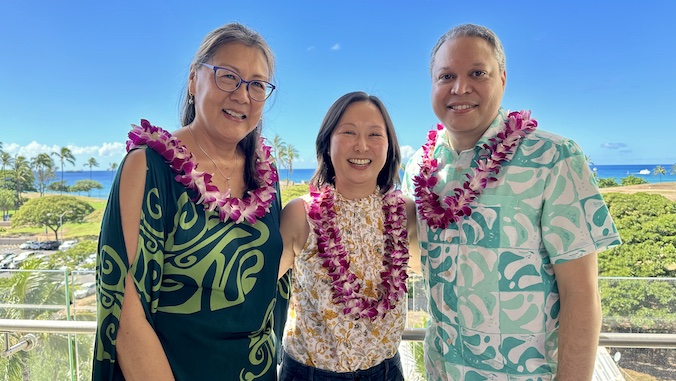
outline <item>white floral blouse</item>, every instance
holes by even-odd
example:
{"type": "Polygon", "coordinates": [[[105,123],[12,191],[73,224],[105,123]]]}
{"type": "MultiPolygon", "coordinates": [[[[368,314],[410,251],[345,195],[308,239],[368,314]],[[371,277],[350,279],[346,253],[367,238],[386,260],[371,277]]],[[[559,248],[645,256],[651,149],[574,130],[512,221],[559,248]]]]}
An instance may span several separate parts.
{"type": "MultiPolygon", "coordinates": [[[[316,237],[310,221],[310,235],[304,248],[295,258],[294,263],[292,293],[289,316],[284,335],[284,349],[293,359],[310,366],[336,372],[348,372],[373,367],[396,354],[405,325],[406,311],[406,297],[399,301],[397,306],[385,315],[374,320],[353,318],[342,313],[342,305],[337,305],[332,302],[331,282],[326,269],[322,267],[322,260],[317,254],[316,237]]],[[[376,297],[376,289],[381,280],[380,272],[384,270],[382,262],[384,241],[383,226],[382,197],[376,193],[362,199],[348,200],[336,192],[335,208],[337,215],[337,225],[340,230],[342,241],[349,255],[350,269],[362,282],[362,292],[369,297],[376,297]]],[[[307,194],[304,198],[307,213],[311,200],[307,194]]]]}

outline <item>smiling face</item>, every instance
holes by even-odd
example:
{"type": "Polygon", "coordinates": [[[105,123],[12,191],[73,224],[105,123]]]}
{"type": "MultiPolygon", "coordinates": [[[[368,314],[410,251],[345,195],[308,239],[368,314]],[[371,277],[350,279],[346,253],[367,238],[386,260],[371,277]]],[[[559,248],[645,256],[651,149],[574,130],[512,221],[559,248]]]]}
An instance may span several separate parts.
{"type": "Polygon", "coordinates": [[[498,114],[506,82],[506,72],[500,70],[490,44],[484,39],[477,37],[460,37],[448,40],[437,50],[432,69],[432,105],[435,113],[446,129],[456,150],[463,150],[474,146],[498,114]]]}
{"type": "MultiPolygon", "coordinates": [[[[203,65],[199,65],[191,68],[189,83],[189,92],[194,95],[195,109],[195,117],[194,124],[196,128],[203,128],[211,134],[213,138],[221,138],[237,143],[255,128],[261,118],[265,102],[253,101],[248,95],[245,82],[235,92],[225,92],[218,88],[214,80],[214,70],[203,65]]],[[[208,62],[209,64],[230,69],[246,80],[256,79],[269,81],[269,69],[264,55],[260,49],[237,43],[229,43],[219,47],[208,62]]]]}
{"type": "Polygon", "coordinates": [[[383,116],[377,106],[368,101],[357,101],[347,106],[331,135],[330,148],[330,159],[335,172],[335,180],[336,190],[347,198],[365,197],[375,190],[379,174],[385,165],[388,151],[388,139],[386,126],[383,116]]]}

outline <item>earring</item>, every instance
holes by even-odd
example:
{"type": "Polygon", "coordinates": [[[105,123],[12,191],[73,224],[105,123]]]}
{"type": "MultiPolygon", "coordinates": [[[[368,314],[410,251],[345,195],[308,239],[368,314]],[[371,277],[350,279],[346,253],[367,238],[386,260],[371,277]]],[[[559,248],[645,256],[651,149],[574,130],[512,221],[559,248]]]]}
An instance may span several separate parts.
{"type": "Polygon", "coordinates": [[[194,103],[194,95],[190,94],[189,97],[188,103],[189,105],[193,105],[194,103]]]}

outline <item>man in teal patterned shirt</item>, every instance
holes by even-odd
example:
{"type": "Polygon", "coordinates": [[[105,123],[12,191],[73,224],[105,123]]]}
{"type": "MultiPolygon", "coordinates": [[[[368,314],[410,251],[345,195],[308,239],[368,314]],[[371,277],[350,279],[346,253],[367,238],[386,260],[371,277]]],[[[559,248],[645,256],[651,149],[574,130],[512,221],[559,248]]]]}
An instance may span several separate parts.
{"type": "Polygon", "coordinates": [[[432,106],[443,127],[430,133],[426,145],[409,161],[404,178],[404,191],[415,198],[418,205],[418,235],[421,247],[423,273],[428,291],[430,320],[425,341],[425,359],[429,380],[491,380],[514,381],[537,380],[580,381],[591,380],[601,322],[601,311],[597,280],[597,253],[620,243],[619,235],[580,148],[571,140],[537,129],[528,112],[509,113],[500,107],[506,82],[505,57],[501,42],[489,28],[467,24],[453,28],[438,41],[431,54],[432,106]]]}

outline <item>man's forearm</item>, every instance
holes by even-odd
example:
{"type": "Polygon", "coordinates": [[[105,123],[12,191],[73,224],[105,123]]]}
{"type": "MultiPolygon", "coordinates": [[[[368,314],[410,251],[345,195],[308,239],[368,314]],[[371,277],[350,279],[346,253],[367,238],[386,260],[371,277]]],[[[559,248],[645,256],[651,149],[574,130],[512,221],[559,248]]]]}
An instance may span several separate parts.
{"type": "Polygon", "coordinates": [[[584,381],[591,380],[594,368],[602,316],[599,293],[595,290],[587,295],[581,292],[569,295],[561,300],[561,313],[559,323],[559,340],[557,381],[584,381]]]}

